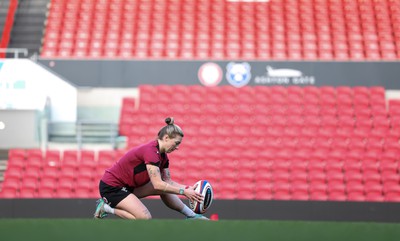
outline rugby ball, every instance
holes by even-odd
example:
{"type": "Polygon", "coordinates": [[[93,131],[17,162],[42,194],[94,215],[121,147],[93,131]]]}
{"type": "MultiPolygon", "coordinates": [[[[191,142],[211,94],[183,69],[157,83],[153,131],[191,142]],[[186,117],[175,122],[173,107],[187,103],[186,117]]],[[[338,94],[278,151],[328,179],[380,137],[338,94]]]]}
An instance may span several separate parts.
{"type": "Polygon", "coordinates": [[[193,201],[189,201],[189,205],[192,210],[196,213],[198,214],[202,214],[206,212],[209,207],[211,206],[213,199],[213,192],[211,184],[206,180],[199,180],[199,181],[195,183],[195,191],[201,193],[204,197],[204,202],[200,203],[196,201],[192,202],[193,201]]]}

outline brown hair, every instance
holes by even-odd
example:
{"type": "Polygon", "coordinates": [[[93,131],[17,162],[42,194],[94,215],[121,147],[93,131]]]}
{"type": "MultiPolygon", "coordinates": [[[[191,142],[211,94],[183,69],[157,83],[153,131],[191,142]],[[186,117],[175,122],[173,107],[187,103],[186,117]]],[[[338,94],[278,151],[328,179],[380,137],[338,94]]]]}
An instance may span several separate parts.
{"type": "Polygon", "coordinates": [[[162,139],[165,134],[167,134],[170,138],[174,138],[177,135],[181,135],[179,136],[184,137],[184,134],[182,130],[179,126],[174,124],[174,118],[172,117],[167,117],[165,120],[166,126],[162,127],[158,133],[158,139],[162,139]]]}

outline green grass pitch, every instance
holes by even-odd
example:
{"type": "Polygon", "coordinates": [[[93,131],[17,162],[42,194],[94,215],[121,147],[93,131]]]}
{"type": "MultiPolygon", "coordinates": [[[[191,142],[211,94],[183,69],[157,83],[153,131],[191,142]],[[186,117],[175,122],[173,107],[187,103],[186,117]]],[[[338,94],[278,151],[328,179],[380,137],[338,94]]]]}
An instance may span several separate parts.
{"type": "Polygon", "coordinates": [[[347,240],[355,241],[359,240],[366,241],[400,241],[400,224],[394,223],[335,222],[295,221],[222,220],[218,221],[205,221],[167,220],[131,221],[116,219],[95,220],[87,219],[0,219],[0,240],[5,241],[75,241],[79,240],[96,241],[106,240],[111,241],[134,240],[147,241],[156,240],[160,241],[164,240],[207,241],[216,240],[225,241],[253,241],[257,240],[270,241],[292,241],[296,240],[303,241],[342,241],[347,240]]]}

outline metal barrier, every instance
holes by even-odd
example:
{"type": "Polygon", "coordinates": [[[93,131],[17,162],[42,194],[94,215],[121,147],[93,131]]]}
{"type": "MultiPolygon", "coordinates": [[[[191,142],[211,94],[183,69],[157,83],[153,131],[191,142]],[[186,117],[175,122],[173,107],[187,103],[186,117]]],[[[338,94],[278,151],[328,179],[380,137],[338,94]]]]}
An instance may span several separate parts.
{"type": "Polygon", "coordinates": [[[76,124],[76,138],[79,150],[82,146],[86,139],[91,139],[91,141],[100,141],[104,142],[105,141],[111,144],[115,149],[116,145],[116,139],[118,135],[118,128],[117,124],[109,122],[102,121],[84,120],[79,120],[76,124]]]}
{"type": "Polygon", "coordinates": [[[14,58],[19,58],[19,54],[23,54],[24,57],[27,57],[28,55],[28,49],[24,48],[0,48],[0,53],[14,53],[14,58]]]}

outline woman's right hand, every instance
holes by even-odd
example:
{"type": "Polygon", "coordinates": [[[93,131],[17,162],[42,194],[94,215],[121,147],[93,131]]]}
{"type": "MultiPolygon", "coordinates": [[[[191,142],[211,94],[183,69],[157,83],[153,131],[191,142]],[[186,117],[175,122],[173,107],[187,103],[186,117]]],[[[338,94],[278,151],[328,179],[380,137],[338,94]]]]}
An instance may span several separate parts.
{"type": "Polygon", "coordinates": [[[204,199],[204,196],[194,190],[196,188],[194,187],[190,187],[186,189],[184,189],[184,195],[192,202],[198,202],[202,203],[204,199]]]}

